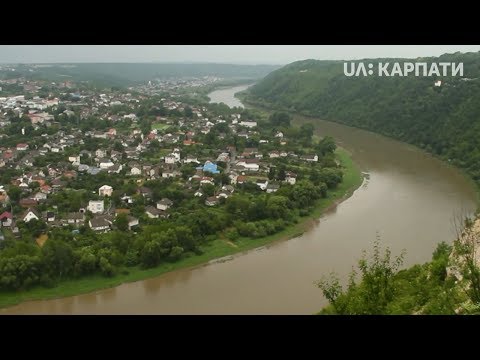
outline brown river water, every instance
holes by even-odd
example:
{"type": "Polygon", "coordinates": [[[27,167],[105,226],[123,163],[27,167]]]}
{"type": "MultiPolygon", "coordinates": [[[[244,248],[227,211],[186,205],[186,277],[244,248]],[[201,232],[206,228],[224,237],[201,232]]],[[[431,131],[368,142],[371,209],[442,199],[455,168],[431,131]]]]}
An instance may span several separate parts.
{"type": "MultiPolygon", "coordinates": [[[[350,151],[354,160],[369,177],[351,197],[331,209],[306,233],[294,239],[274,243],[267,247],[248,252],[225,262],[172,272],[158,277],[88,294],[54,300],[26,302],[0,311],[4,314],[311,314],[320,310],[326,301],[314,282],[334,270],[344,278],[359,258],[363,249],[370,249],[378,233],[382,244],[391,248],[395,255],[406,248],[405,265],[428,261],[437,243],[444,241],[451,242],[454,237],[453,218],[458,212],[470,213],[476,209],[476,193],[474,187],[459,171],[411,146],[369,132],[315,119],[317,135],[332,135],[341,146],[350,151]]],[[[242,86],[214,91],[210,96],[212,101],[237,106],[240,102],[232,96],[246,86],[242,86]]]]}

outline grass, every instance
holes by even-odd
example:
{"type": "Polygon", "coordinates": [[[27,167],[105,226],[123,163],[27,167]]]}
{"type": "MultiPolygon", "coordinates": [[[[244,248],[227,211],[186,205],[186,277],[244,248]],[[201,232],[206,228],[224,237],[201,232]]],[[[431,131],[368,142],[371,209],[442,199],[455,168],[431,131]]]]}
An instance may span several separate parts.
{"type": "Polygon", "coordinates": [[[171,125],[169,125],[161,123],[155,123],[151,125],[152,129],[161,130],[165,130],[169,128],[170,128],[171,125]]]}
{"type": "Polygon", "coordinates": [[[318,218],[326,208],[350,196],[361,184],[363,179],[359,170],[349,156],[346,150],[339,148],[336,152],[338,158],[345,169],[343,181],[335,191],[329,191],[329,197],[318,201],[314,211],[307,216],[300,218],[299,222],[278,233],[265,237],[257,239],[241,238],[235,241],[233,246],[223,239],[217,239],[202,247],[204,253],[200,255],[191,255],[173,263],[165,263],[155,268],[149,269],[142,269],[138,267],[125,268],[116,275],[110,278],[97,275],[76,279],[62,281],[56,286],[51,288],[35,287],[26,291],[16,292],[5,292],[0,295],[0,308],[14,305],[26,301],[58,298],[76,295],[113,287],[126,283],[155,277],[168,272],[184,268],[189,268],[205,264],[212,260],[257,248],[276,241],[286,240],[299,236],[307,230],[312,219],[318,218]]]}

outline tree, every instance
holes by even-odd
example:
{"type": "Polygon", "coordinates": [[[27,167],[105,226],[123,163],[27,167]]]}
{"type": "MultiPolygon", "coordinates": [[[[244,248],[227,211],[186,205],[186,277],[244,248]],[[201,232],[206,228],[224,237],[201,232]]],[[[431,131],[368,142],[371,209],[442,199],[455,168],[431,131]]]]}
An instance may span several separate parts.
{"type": "Polygon", "coordinates": [[[74,259],[74,255],[71,246],[64,242],[60,240],[51,239],[46,242],[42,249],[43,258],[46,266],[52,276],[61,278],[70,274],[73,269],[74,259]]]}
{"type": "Polygon", "coordinates": [[[118,152],[122,152],[124,150],[123,146],[120,141],[115,141],[113,146],[113,150],[114,150],[118,152]]]}
{"type": "Polygon", "coordinates": [[[329,153],[333,153],[336,149],[336,145],[334,139],[330,136],[326,136],[321,140],[317,146],[317,151],[318,151],[323,155],[325,155],[329,153]]]}
{"type": "Polygon", "coordinates": [[[291,117],[288,113],[282,112],[274,112],[271,116],[270,114],[269,120],[270,124],[276,127],[286,127],[286,128],[290,127],[291,117]]]}
{"type": "Polygon", "coordinates": [[[275,178],[275,167],[270,167],[268,175],[268,179],[270,180],[274,180],[275,178]]]}
{"type": "Polygon", "coordinates": [[[129,229],[129,223],[127,214],[122,213],[117,215],[114,221],[114,225],[116,226],[118,230],[123,231],[128,231],[129,229]]]}
{"type": "Polygon", "coordinates": [[[403,250],[400,255],[392,259],[391,251],[387,248],[382,256],[378,239],[374,243],[372,257],[368,259],[365,250],[362,257],[358,264],[361,281],[357,282],[356,277],[358,273],[354,270],[351,272],[347,289],[344,291],[336,274],[330,274],[330,279],[324,278],[317,282],[317,286],[322,290],[323,294],[327,299],[333,308],[334,312],[340,314],[385,314],[389,303],[393,300],[396,293],[396,289],[394,285],[394,278],[403,262],[405,252],[403,250]]]}
{"type": "Polygon", "coordinates": [[[188,118],[192,118],[193,116],[193,112],[191,107],[190,106],[186,106],[184,109],[184,115],[188,118]]]}
{"type": "Polygon", "coordinates": [[[140,259],[141,263],[145,268],[149,268],[157,266],[161,259],[162,254],[161,253],[161,247],[159,241],[148,241],[141,252],[140,259]]]}

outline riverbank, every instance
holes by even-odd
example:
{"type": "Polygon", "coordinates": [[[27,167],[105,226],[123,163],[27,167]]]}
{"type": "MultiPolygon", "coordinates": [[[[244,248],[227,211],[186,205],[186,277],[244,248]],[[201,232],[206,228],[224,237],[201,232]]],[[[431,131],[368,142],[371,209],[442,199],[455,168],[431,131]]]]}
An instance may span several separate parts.
{"type": "Polygon", "coordinates": [[[318,201],[313,212],[306,216],[300,218],[296,224],[276,234],[258,239],[241,238],[232,243],[222,239],[216,239],[201,249],[205,252],[201,255],[192,255],[174,263],[165,263],[155,268],[149,269],[141,269],[137,267],[125,268],[116,275],[110,278],[106,278],[100,275],[64,281],[53,288],[38,287],[22,292],[0,293],[0,309],[28,301],[43,300],[65,297],[88,293],[118,286],[124,283],[133,282],[155,277],[176,270],[208,265],[210,261],[228,256],[243,254],[248,251],[279,241],[283,241],[297,237],[312,227],[325,211],[351,196],[356,189],[362,184],[363,179],[360,171],[354,163],[346,150],[339,148],[336,155],[344,168],[343,182],[335,190],[329,191],[329,197],[318,201]]]}
{"type": "MultiPolygon", "coordinates": [[[[409,145],[413,148],[422,152],[441,162],[445,165],[460,172],[468,182],[472,185],[476,192],[474,201],[477,203],[477,208],[476,213],[480,216],[480,184],[475,181],[470,173],[464,168],[453,164],[447,159],[414,144],[415,143],[405,142],[396,138],[380,132],[376,132],[365,127],[360,127],[348,124],[340,121],[324,120],[325,121],[349,127],[356,129],[370,132],[374,134],[382,136],[400,143],[409,145]]],[[[235,95],[244,105],[247,108],[256,110],[266,114],[270,113],[276,109],[264,103],[259,103],[247,97],[247,93],[244,91],[235,95]]],[[[278,109],[291,115],[294,119],[293,123],[297,120],[308,120],[306,121],[319,119],[319,117],[311,114],[300,111],[292,111],[289,109],[278,109]]]]}

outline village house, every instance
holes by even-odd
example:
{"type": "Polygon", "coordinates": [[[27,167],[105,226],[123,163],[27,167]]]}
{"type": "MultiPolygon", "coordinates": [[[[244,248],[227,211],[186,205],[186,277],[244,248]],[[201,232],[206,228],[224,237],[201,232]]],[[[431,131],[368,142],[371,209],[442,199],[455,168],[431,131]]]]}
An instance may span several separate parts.
{"type": "Polygon", "coordinates": [[[129,230],[132,230],[132,228],[139,225],[139,220],[136,218],[132,216],[128,215],[127,218],[128,222],[128,226],[129,230]]]}
{"type": "Polygon", "coordinates": [[[301,157],[301,159],[309,162],[318,162],[318,155],[314,154],[316,155],[306,155],[301,157]]]}
{"type": "Polygon", "coordinates": [[[285,182],[291,185],[295,185],[296,181],[296,179],[297,175],[295,173],[291,172],[286,172],[285,175],[285,182]]]}
{"type": "Polygon", "coordinates": [[[227,199],[230,195],[231,197],[231,193],[229,191],[223,190],[222,191],[218,193],[218,198],[222,198],[227,199]]]}
{"type": "Polygon", "coordinates": [[[19,201],[20,206],[27,208],[35,206],[38,204],[37,200],[36,200],[32,198],[24,198],[19,201]]]}
{"type": "Polygon", "coordinates": [[[76,226],[83,225],[85,221],[85,214],[81,212],[76,212],[72,213],[68,213],[66,216],[65,220],[66,224],[64,225],[74,225],[76,226]]]}
{"type": "Polygon", "coordinates": [[[177,177],[181,176],[181,173],[177,170],[169,170],[167,169],[162,171],[162,177],[165,178],[177,177]]]}
{"type": "Polygon", "coordinates": [[[33,208],[28,208],[25,213],[21,216],[21,220],[22,220],[26,223],[27,223],[32,220],[39,220],[40,218],[40,214],[33,208]]]}
{"type": "Polygon", "coordinates": [[[1,227],[11,227],[13,222],[13,215],[9,212],[6,211],[1,214],[0,215],[0,223],[1,227]]]}
{"type": "Polygon", "coordinates": [[[40,192],[37,192],[33,195],[32,199],[34,199],[38,202],[43,201],[47,199],[47,194],[43,192],[39,191],[40,192]]]}
{"type": "Polygon", "coordinates": [[[102,232],[106,232],[110,231],[110,227],[113,223],[106,218],[107,217],[102,216],[100,217],[95,217],[89,220],[89,226],[93,231],[102,232]]]}
{"type": "Polygon", "coordinates": [[[266,188],[266,192],[269,193],[273,193],[277,191],[280,187],[279,185],[275,184],[268,184],[266,188]]]}
{"type": "Polygon", "coordinates": [[[259,179],[258,179],[256,183],[257,186],[263,191],[267,189],[268,183],[268,179],[263,180],[259,179]]]}
{"type": "Polygon", "coordinates": [[[138,188],[137,193],[138,194],[142,195],[145,198],[151,198],[153,193],[153,191],[149,188],[143,186],[138,188]]]}
{"type": "Polygon", "coordinates": [[[237,125],[243,126],[249,128],[253,128],[257,126],[257,122],[255,121],[242,121],[237,125]]]}
{"type": "Polygon", "coordinates": [[[177,160],[177,157],[175,155],[171,154],[170,154],[166,156],[165,157],[165,163],[168,164],[175,164],[177,160]]]}
{"type": "Polygon", "coordinates": [[[219,202],[218,198],[214,196],[210,197],[208,197],[205,201],[205,205],[210,206],[214,206],[218,204],[219,202]]]}
{"type": "Polygon", "coordinates": [[[158,201],[156,205],[157,207],[157,209],[165,211],[169,209],[173,204],[173,203],[170,199],[166,198],[161,199],[163,200],[158,201]]]}
{"type": "Polygon", "coordinates": [[[102,200],[90,200],[88,206],[88,210],[93,213],[95,214],[104,212],[104,201],[102,200]]]}
{"type": "Polygon", "coordinates": [[[110,197],[112,196],[113,188],[111,186],[107,185],[104,185],[100,187],[98,191],[100,197],[101,196],[106,196],[110,197]]]}
{"type": "Polygon", "coordinates": [[[104,158],[108,155],[107,154],[106,150],[102,149],[97,149],[95,153],[95,156],[99,159],[104,158]]]}
{"type": "Polygon", "coordinates": [[[257,159],[244,159],[237,161],[236,165],[244,167],[246,170],[253,171],[258,171],[259,169],[259,160],[257,159]]]}
{"type": "Polygon", "coordinates": [[[204,165],[203,168],[203,172],[208,172],[213,174],[217,174],[220,173],[216,164],[211,162],[207,160],[204,165]]]}
{"type": "Polygon", "coordinates": [[[25,151],[29,149],[29,145],[24,143],[19,143],[21,144],[17,144],[16,149],[18,151],[25,151]]]}
{"type": "Polygon", "coordinates": [[[103,159],[99,159],[98,164],[99,168],[103,170],[109,169],[115,165],[112,161],[112,160],[105,158],[101,158],[103,159]]]}
{"type": "Polygon", "coordinates": [[[142,174],[142,167],[140,165],[136,164],[131,164],[130,167],[130,175],[134,176],[138,176],[142,174]]]}
{"type": "Polygon", "coordinates": [[[152,206],[147,206],[145,209],[145,211],[146,215],[150,218],[156,218],[154,219],[161,218],[168,218],[169,216],[169,215],[166,211],[158,209],[152,206]]]}
{"type": "Polygon", "coordinates": [[[198,164],[199,162],[196,156],[194,156],[196,157],[189,155],[182,161],[185,163],[196,163],[198,164]]]}
{"type": "Polygon", "coordinates": [[[122,171],[123,167],[121,164],[116,164],[114,165],[109,168],[108,169],[108,173],[114,173],[118,174],[122,171]]]}

